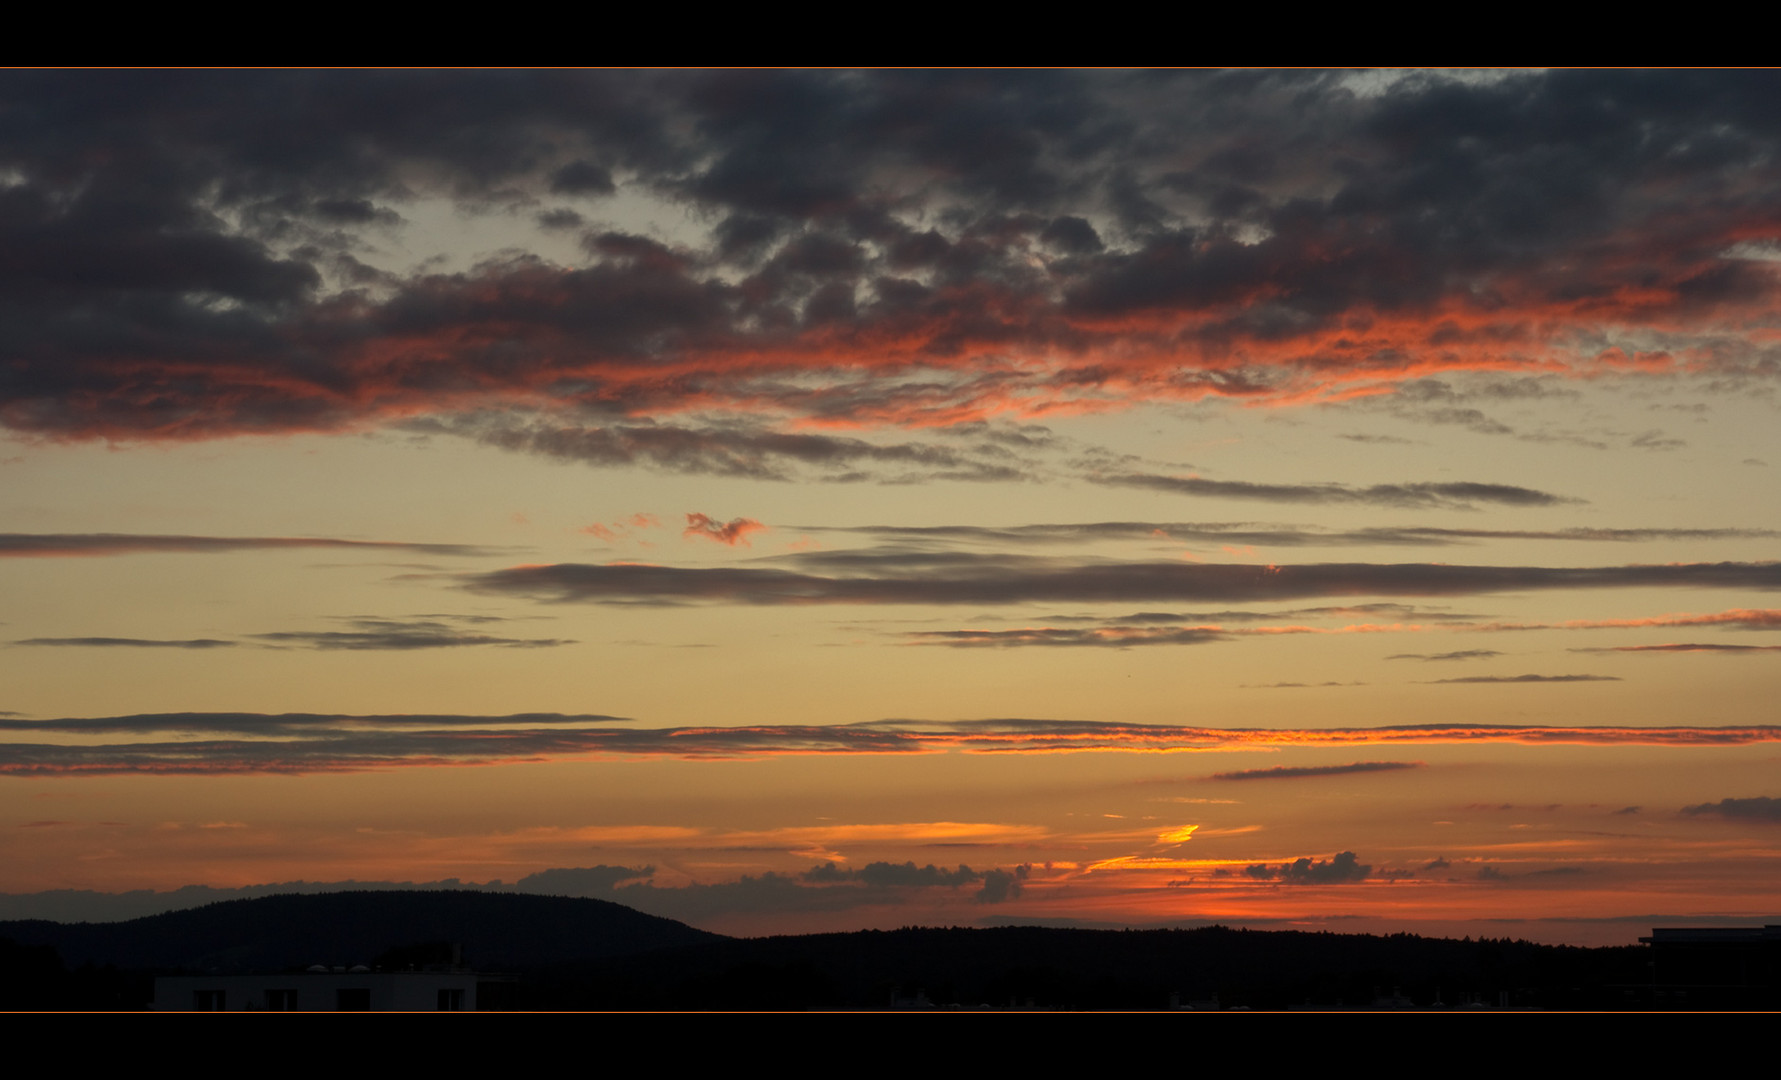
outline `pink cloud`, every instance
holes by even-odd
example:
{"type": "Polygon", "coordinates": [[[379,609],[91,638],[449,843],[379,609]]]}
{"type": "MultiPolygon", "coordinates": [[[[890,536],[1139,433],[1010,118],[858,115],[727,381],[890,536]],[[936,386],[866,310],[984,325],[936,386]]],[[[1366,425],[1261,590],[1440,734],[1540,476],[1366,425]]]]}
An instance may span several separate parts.
{"type": "Polygon", "coordinates": [[[752,546],[746,538],[748,534],[767,529],[760,521],[747,518],[736,518],[726,523],[722,523],[702,513],[687,513],[687,525],[682,534],[685,538],[700,537],[730,546],[752,546]]]}

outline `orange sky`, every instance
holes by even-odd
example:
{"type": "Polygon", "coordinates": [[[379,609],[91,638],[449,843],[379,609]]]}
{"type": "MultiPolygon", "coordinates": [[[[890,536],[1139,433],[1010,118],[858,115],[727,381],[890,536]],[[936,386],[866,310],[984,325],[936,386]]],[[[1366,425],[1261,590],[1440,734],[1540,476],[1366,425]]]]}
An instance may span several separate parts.
{"type": "Polygon", "coordinates": [[[340,882],[461,882],[604,897],[732,933],[1028,921],[1141,926],[1212,922],[1629,942],[1659,923],[1773,921],[1781,834],[1776,372],[1781,138],[1770,72],[437,72],[14,72],[0,82],[0,565],[0,909],[74,918],[68,893],[340,882]]]}

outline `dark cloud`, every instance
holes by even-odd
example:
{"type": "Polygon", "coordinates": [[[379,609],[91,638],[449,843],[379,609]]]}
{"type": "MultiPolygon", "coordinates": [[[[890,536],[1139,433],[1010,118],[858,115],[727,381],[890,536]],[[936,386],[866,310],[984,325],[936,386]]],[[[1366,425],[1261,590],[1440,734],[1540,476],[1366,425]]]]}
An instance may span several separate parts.
{"type": "Polygon", "coordinates": [[[1509,743],[1539,745],[1740,746],[1781,741],[1781,726],[1617,727],[1440,724],[1368,728],[1245,729],[1018,719],[941,722],[884,721],[847,725],[756,725],[745,727],[616,728],[608,725],[623,718],[596,715],[518,714],[511,716],[406,715],[354,716],[313,714],[189,713],[36,720],[0,717],[0,731],[19,733],[35,741],[0,744],[0,775],[33,776],[142,774],[325,773],[422,766],[485,764],[561,759],[647,757],[718,760],[800,755],[1063,752],[1366,746],[1393,744],[1509,743]],[[105,734],[128,739],[113,744],[89,741],[105,734]],[[78,744],[52,741],[65,736],[89,737],[78,744]]]}
{"type": "Polygon", "coordinates": [[[628,718],[595,714],[526,713],[501,716],[442,714],[383,714],[363,715],[295,713],[277,714],[243,713],[164,713],[102,718],[74,718],[30,720],[20,718],[0,720],[0,730],[59,732],[81,734],[219,733],[271,737],[326,737],[343,732],[383,729],[399,730],[420,728],[457,729],[518,726],[554,728],[629,721],[628,718]]]}
{"type": "Polygon", "coordinates": [[[1356,854],[1350,851],[1344,851],[1327,860],[1320,861],[1305,857],[1275,867],[1264,864],[1254,864],[1245,868],[1244,874],[1250,878],[1299,885],[1342,884],[1363,881],[1372,873],[1372,866],[1359,864],[1356,854]]]}
{"type": "Polygon", "coordinates": [[[86,647],[174,648],[179,649],[200,650],[235,647],[237,642],[214,639],[167,640],[106,637],[78,637],[74,638],[34,638],[15,641],[14,645],[86,647]]]}
{"type": "Polygon", "coordinates": [[[1031,867],[1023,865],[1008,870],[994,869],[979,873],[962,866],[952,873],[930,866],[923,868],[879,862],[848,872],[828,862],[796,876],[769,872],[757,877],[744,875],[738,881],[665,886],[647,882],[617,885],[603,896],[649,913],[680,919],[693,919],[744,912],[820,912],[903,905],[915,900],[915,889],[952,888],[980,880],[984,883],[971,899],[979,903],[996,903],[1017,897],[1031,867]]]}
{"type": "MultiPolygon", "coordinates": [[[[1402,72],[1357,93],[1354,72],[887,71],[11,71],[0,85],[0,351],[0,425],[63,438],[183,438],[342,428],[499,402],[597,406],[631,418],[723,407],[860,423],[950,422],[996,412],[1218,396],[1254,402],[1324,400],[1358,388],[1383,395],[1448,372],[1487,371],[1502,379],[1495,400],[1515,400],[1518,373],[1656,371],[1764,378],[1759,329],[1777,294],[1767,263],[1736,252],[1772,239],[1781,139],[1771,106],[1781,80],[1771,71],[1537,71],[1482,78],[1402,72]],[[680,207],[711,228],[674,249],[654,239],[588,230],[585,261],[566,267],[515,254],[460,272],[375,270],[365,262],[421,196],[560,228],[626,192],[680,207]],[[1604,326],[1661,343],[1639,353],[1604,341],[1604,326]]],[[[1471,404],[1431,392],[1405,398],[1422,418],[1489,431],[1507,427],[1471,404]]],[[[1461,494],[1425,489],[1388,498],[1516,505],[1522,489],[1461,494]]]]}
{"type": "Polygon", "coordinates": [[[618,886],[603,897],[650,914],[687,921],[695,921],[725,914],[764,912],[786,913],[847,911],[862,907],[898,903],[907,899],[896,889],[873,889],[857,886],[819,886],[803,883],[798,877],[769,871],[759,876],[745,875],[734,881],[666,886],[645,881],[618,886]]]}
{"type": "Polygon", "coordinates": [[[1536,683],[1567,683],[1613,681],[1621,681],[1619,677],[1582,674],[1552,675],[1525,674],[1514,676],[1478,676],[1450,678],[1432,681],[1437,684],[1511,683],[1515,684],[1536,683]]]}
{"type": "Polygon", "coordinates": [[[239,551],[311,548],[354,549],[367,552],[398,551],[450,556],[490,555],[495,549],[468,545],[370,541],[307,537],[221,537],[121,534],[30,534],[4,533],[0,535],[0,557],[74,557],[161,553],[215,554],[239,551]]]}
{"type": "Polygon", "coordinates": [[[579,213],[567,208],[558,208],[541,212],[534,217],[540,227],[549,230],[574,230],[584,225],[585,221],[579,213]]]}
{"type": "Polygon", "coordinates": [[[1339,530],[1300,525],[1199,522],[1098,522],[1074,524],[1041,524],[1007,527],[959,526],[794,526],[801,531],[851,534],[903,542],[961,543],[1041,545],[1120,540],[1286,547],[1317,546],[1446,546],[1498,540],[1634,543],[1673,540],[1704,541],[1778,538],[1781,531],[1756,529],[1626,529],[1580,528],[1549,530],[1460,529],[1431,527],[1385,527],[1339,530]]]}
{"type": "Polygon", "coordinates": [[[601,897],[609,894],[614,887],[623,882],[652,877],[655,871],[655,866],[631,867],[600,865],[586,868],[554,868],[527,875],[514,884],[517,891],[551,895],[578,897],[601,897]]]}
{"type": "Polygon", "coordinates": [[[1650,617],[1598,620],[1575,620],[1559,623],[1481,623],[1466,628],[1484,631],[1506,632],[1547,629],[1583,630],[1668,628],[1717,626],[1737,630],[1761,631],[1781,628],[1781,609],[1753,609],[1741,608],[1706,614],[1678,614],[1650,617]]]}
{"type": "Polygon", "coordinates": [[[1065,253],[1073,255],[1095,254],[1103,250],[1105,246],[1092,224],[1078,216],[1062,216],[1050,222],[1039,235],[1040,240],[1065,253]]]}
{"type": "Polygon", "coordinates": [[[1671,450],[1683,448],[1689,445],[1683,440],[1664,436],[1661,432],[1653,430],[1642,433],[1631,440],[1630,445],[1636,448],[1651,450],[1671,450]]]}
{"type": "Polygon", "coordinates": [[[550,176],[550,190],[555,193],[577,195],[605,195],[614,193],[616,188],[609,170],[586,160],[577,160],[561,166],[550,176]]]}
{"type": "Polygon", "coordinates": [[[1480,616],[1411,605],[1391,603],[1369,603],[1364,604],[1285,609],[1272,612],[1235,609],[1201,612],[1140,612],[1108,620],[1095,620],[1115,624],[1178,623],[1212,624],[1254,622],[1270,622],[1327,619],[1370,619],[1408,620],[1438,623],[1473,620],[1480,616]]]}
{"type": "Polygon", "coordinates": [[[883,862],[870,863],[853,872],[851,878],[869,885],[913,887],[954,886],[976,882],[983,879],[983,875],[962,864],[953,871],[947,871],[930,864],[919,868],[911,861],[900,865],[883,862]]]}
{"type": "Polygon", "coordinates": [[[1716,803],[1697,804],[1683,807],[1681,813],[1691,816],[1713,816],[1736,821],[1751,821],[1769,823],[1781,822],[1781,798],[1752,797],[1748,798],[1725,798],[1716,803]]]}
{"type": "Polygon", "coordinates": [[[1390,445],[1416,445],[1414,440],[1393,436],[1370,434],[1351,434],[1340,434],[1338,437],[1347,440],[1367,444],[1390,445]]]}
{"type": "Polygon", "coordinates": [[[1422,768],[1423,762],[1400,762],[1378,761],[1326,766],[1279,767],[1212,774],[1211,780],[1242,780],[1293,779],[1422,768]]]}
{"type": "Polygon", "coordinates": [[[1287,566],[1229,564],[1070,562],[1008,556],[869,551],[807,553],[782,558],[781,565],[796,569],[753,567],[680,568],[667,566],[566,564],[521,566],[466,577],[465,586],[473,591],[554,601],[670,605],[705,601],[759,605],[850,604],[995,604],[1037,602],[1277,601],[1340,596],[1444,596],[1561,589],[1680,587],[1769,590],[1781,587],[1781,563],[1678,564],[1564,568],[1435,564],[1314,564],[1287,566]]]}
{"type": "Polygon", "coordinates": [[[1434,654],[1396,654],[1385,658],[1389,660],[1412,659],[1426,662],[1445,661],[1453,661],[1494,658],[1505,654],[1494,650],[1473,649],[1434,654]]]}
{"type": "Polygon", "coordinates": [[[1020,896],[1024,881],[1030,876],[1031,865],[1023,864],[1015,867],[1012,871],[990,870],[983,875],[983,885],[974,897],[975,902],[987,904],[1000,903],[1020,896]]]}
{"type": "Polygon", "coordinates": [[[1097,629],[1032,628],[1013,630],[959,630],[911,632],[906,636],[918,642],[959,647],[1019,647],[1032,646],[1125,648],[1141,645],[1191,645],[1231,640],[1231,635],[1214,628],[1169,628],[1110,626],[1097,629]]]}
{"type": "Polygon", "coordinates": [[[1568,651],[1601,653],[1606,652],[1627,653],[1716,652],[1720,653],[1747,654],[1781,651],[1781,645],[1748,645],[1713,643],[1672,643],[1668,644],[1581,648],[1575,648],[1568,651]]]}
{"type": "Polygon", "coordinates": [[[467,631],[452,617],[429,619],[399,620],[360,617],[348,620],[353,629],[341,631],[280,631],[249,635],[252,639],[272,646],[305,648],[328,651],[408,651],[426,649],[484,646],[515,648],[544,648],[575,644],[574,640],[513,638],[467,631]]]}
{"type": "Polygon", "coordinates": [[[404,620],[357,617],[345,620],[353,629],[341,631],[281,631],[252,634],[239,641],[211,639],[169,640],[105,637],[41,638],[19,640],[12,644],[42,646],[172,648],[197,650],[234,647],[251,643],[277,648],[303,648],[319,650],[395,651],[478,646],[538,648],[576,644],[570,639],[513,638],[466,630],[463,626],[503,620],[488,616],[440,616],[404,620]]]}
{"type": "Polygon", "coordinates": [[[1380,484],[1362,488],[1336,483],[1300,484],[1285,485],[1134,474],[1096,477],[1098,483],[1194,496],[1310,504],[1358,504],[1413,509],[1468,509],[1481,502],[1509,506],[1550,506],[1585,501],[1517,486],[1473,482],[1380,484]]]}
{"type": "Polygon", "coordinates": [[[480,414],[410,420],[404,426],[414,432],[448,434],[471,438],[483,444],[560,460],[597,465],[639,465],[672,472],[780,481],[809,477],[841,482],[907,483],[928,480],[1002,481],[1026,478],[1025,467],[1011,450],[992,441],[964,447],[918,442],[879,443],[860,438],[781,432],[755,424],[699,426],[641,423],[594,426],[553,424],[510,414],[480,414]]]}

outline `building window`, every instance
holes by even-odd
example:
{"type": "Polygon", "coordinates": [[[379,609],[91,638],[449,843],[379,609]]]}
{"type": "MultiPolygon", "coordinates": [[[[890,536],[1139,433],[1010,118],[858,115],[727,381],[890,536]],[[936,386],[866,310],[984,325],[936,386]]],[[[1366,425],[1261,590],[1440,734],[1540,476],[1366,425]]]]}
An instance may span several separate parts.
{"type": "Polygon", "coordinates": [[[298,992],[294,989],[268,989],[265,996],[267,1011],[296,1011],[298,1007],[298,992]]]}
{"type": "Polygon", "coordinates": [[[440,988],[437,994],[437,1011],[462,1011],[464,1006],[464,990],[460,988],[440,988]]]}
{"type": "Polygon", "coordinates": [[[371,992],[369,988],[344,988],[336,990],[336,1011],[369,1011],[371,1007],[371,992]]]}
{"type": "Polygon", "coordinates": [[[226,991],[218,989],[213,990],[193,990],[193,1010],[198,1011],[226,1011],[226,991]]]}

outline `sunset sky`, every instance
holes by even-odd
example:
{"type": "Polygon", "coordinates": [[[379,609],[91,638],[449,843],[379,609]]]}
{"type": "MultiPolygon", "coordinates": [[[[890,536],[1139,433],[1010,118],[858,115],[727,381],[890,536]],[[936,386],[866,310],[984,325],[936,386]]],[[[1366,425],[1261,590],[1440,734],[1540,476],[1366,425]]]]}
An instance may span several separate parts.
{"type": "Polygon", "coordinates": [[[77,893],[342,882],[461,882],[602,897],[732,934],[941,924],[1238,925],[1627,943],[1656,926],[1781,920],[1781,397],[1781,75],[1773,72],[10,72],[0,77],[0,889],[16,910],[73,916],[77,893]]]}

